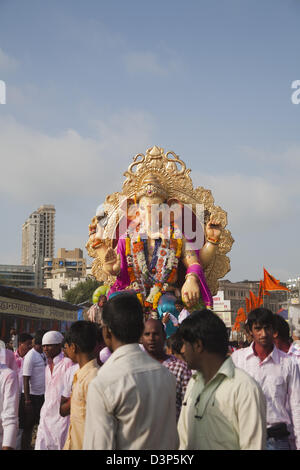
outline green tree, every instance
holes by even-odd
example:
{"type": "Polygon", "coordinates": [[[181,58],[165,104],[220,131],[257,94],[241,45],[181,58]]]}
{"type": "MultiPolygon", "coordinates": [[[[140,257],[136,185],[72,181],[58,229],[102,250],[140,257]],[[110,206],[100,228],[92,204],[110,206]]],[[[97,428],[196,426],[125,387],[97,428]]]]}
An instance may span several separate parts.
{"type": "Polygon", "coordinates": [[[79,282],[74,288],[70,289],[65,292],[64,297],[66,301],[71,303],[77,305],[83,302],[88,301],[92,303],[92,299],[93,293],[102,283],[99,282],[93,279],[88,279],[83,282],[79,282]]]}

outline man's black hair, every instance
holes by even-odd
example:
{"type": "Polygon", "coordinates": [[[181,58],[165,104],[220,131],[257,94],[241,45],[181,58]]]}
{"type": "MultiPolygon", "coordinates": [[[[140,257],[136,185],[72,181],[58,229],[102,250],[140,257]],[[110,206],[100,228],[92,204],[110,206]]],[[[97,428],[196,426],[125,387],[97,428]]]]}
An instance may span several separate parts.
{"type": "Polygon", "coordinates": [[[93,352],[97,344],[98,334],[98,330],[96,324],[92,322],[83,320],[79,320],[71,325],[65,336],[64,343],[70,345],[73,343],[78,346],[81,352],[85,353],[89,353],[93,352]]]}
{"type": "Polygon", "coordinates": [[[38,330],[35,332],[34,339],[35,344],[40,345],[42,345],[42,339],[44,335],[48,330],[41,329],[43,330],[38,330]]]}
{"type": "Polygon", "coordinates": [[[250,331],[252,331],[252,327],[254,323],[256,323],[261,326],[265,325],[269,325],[273,326],[274,322],[274,316],[271,310],[268,309],[263,307],[259,307],[251,311],[248,315],[247,325],[248,325],[250,331]]]}
{"type": "Polygon", "coordinates": [[[95,323],[97,332],[97,343],[99,344],[103,344],[104,342],[102,330],[102,326],[98,325],[100,324],[95,323]]]}
{"type": "Polygon", "coordinates": [[[21,333],[18,337],[18,345],[20,345],[20,344],[25,342],[29,340],[32,340],[33,338],[29,333],[23,332],[25,333],[21,333]]]}
{"type": "Polygon", "coordinates": [[[183,340],[193,344],[199,340],[201,340],[203,347],[207,352],[221,355],[223,357],[227,356],[229,343],[228,334],[225,324],[218,316],[218,315],[207,309],[202,309],[204,310],[194,312],[183,321],[179,328],[179,334],[183,340]]]}
{"type": "Polygon", "coordinates": [[[274,324],[273,325],[274,331],[278,333],[278,337],[281,339],[285,341],[289,341],[290,337],[290,328],[286,320],[278,314],[274,314],[273,319],[274,324]]]}
{"type": "Polygon", "coordinates": [[[183,340],[179,333],[178,334],[178,330],[176,330],[176,332],[171,335],[166,341],[167,346],[171,349],[172,353],[181,354],[181,350],[183,345],[183,340]]]}
{"type": "Polygon", "coordinates": [[[128,344],[138,342],[143,332],[144,327],[143,316],[143,309],[136,295],[128,292],[120,292],[109,300],[104,306],[102,316],[104,325],[108,327],[116,338],[123,343],[128,344]]]}

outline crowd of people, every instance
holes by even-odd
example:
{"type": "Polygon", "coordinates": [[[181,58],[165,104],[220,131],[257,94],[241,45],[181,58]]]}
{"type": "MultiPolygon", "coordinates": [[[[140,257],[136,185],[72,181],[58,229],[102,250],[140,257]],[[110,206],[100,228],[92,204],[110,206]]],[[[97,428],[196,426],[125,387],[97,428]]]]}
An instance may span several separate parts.
{"type": "Polygon", "coordinates": [[[190,314],[179,305],[182,315],[174,331],[167,331],[170,314],[145,317],[140,302],[134,294],[122,292],[101,304],[101,321],[93,319],[76,321],[64,335],[57,331],[36,331],[34,335],[12,332],[18,338],[14,350],[2,342],[0,346],[0,444],[2,449],[35,450],[249,450],[300,449],[300,332],[296,330],[291,338],[288,324],[283,318],[262,307],[249,312],[247,323],[247,344],[230,345],[225,323],[208,308],[190,314]]]}

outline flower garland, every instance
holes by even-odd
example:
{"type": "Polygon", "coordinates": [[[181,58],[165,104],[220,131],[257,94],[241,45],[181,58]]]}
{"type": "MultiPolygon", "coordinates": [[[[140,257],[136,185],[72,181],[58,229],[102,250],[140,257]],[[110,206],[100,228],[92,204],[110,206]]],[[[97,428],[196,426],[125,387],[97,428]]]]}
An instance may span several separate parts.
{"type": "Polygon", "coordinates": [[[169,285],[175,282],[179,259],[182,252],[182,239],[175,239],[173,234],[171,239],[162,243],[161,239],[156,240],[153,255],[149,267],[147,263],[147,240],[141,240],[140,235],[136,241],[132,240],[127,234],[125,247],[129,278],[130,278],[130,288],[135,290],[140,301],[145,307],[157,308],[159,300],[162,295],[167,289],[169,285]]]}

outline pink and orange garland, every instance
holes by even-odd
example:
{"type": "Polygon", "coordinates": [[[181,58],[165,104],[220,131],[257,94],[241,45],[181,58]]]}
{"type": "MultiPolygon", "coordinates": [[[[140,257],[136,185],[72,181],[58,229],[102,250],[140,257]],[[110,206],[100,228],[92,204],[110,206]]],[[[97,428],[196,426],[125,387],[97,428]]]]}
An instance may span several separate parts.
{"type": "Polygon", "coordinates": [[[164,241],[158,249],[156,266],[154,272],[150,273],[148,267],[146,258],[144,241],[140,237],[135,241],[128,236],[126,238],[125,250],[130,281],[129,288],[135,290],[140,301],[143,306],[156,309],[160,298],[166,291],[169,285],[175,282],[179,261],[182,251],[182,238],[175,238],[173,234],[171,239],[164,241]],[[150,290],[149,294],[146,293],[150,290]]]}

